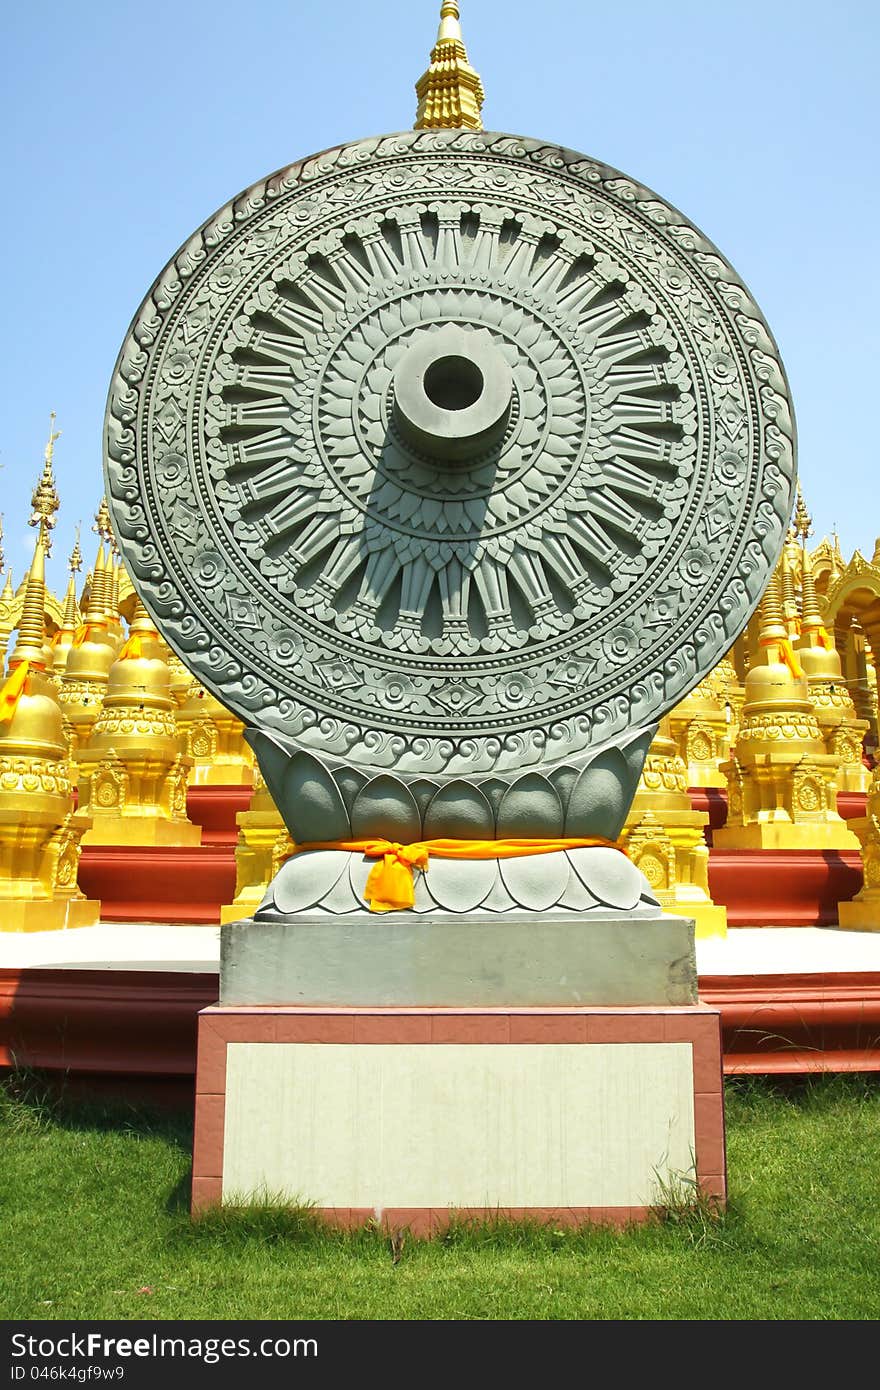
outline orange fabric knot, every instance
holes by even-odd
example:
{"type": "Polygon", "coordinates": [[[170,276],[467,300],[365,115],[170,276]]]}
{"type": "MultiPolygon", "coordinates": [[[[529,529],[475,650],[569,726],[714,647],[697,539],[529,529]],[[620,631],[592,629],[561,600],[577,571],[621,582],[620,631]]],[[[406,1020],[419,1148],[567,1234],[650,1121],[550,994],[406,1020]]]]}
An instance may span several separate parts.
{"type": "Polygon", "coordinates": [[[27,660],[22,660],[10,673],[0,690],[0,722],[6,722],[12,719],[16,711],[21,695],[29,693],[28,684],[28,677],[31,663],[27,660]]]}
{"type": "Polygon", "coordinates": [[[364,896],[372,911],[380,912],[411,909],[414,905],[414,868],[427,873],[430,856],[466,861],[520,857],[575,848],[606,847],[625,852],[616,842],[601,837],[549,838],[529,838],[485,840],[448,839],[438,838],[404,845],[383,839],[306,842],[295,844],[294,853],[313,850],[331,850],[362,854],[382,861],[373,867],[367,879],[364,896]]]}

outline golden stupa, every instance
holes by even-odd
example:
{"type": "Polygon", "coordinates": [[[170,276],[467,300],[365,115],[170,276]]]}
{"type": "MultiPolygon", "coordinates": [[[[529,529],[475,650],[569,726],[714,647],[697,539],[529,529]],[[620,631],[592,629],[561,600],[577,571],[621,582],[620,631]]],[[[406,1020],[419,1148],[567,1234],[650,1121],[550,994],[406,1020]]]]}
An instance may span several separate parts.
{"type": "Polygon", "coordinates": [[[32,523],[38,527],[33,557],[27,578],[15,645],[8,664],[6,680],[0,692],[0,931],[50,930],[97,923],[101,904],[86,900],[76,884],[81,837],[89,824],[87,817],[74,810],[63,716],[50,668],[45,622],[45,561],[58,504],[52,473],[52,448],[57,435],[50,435],[43,474],[33,497],[32,523]]]}
{"type": "Polygon", "coordinates": [[[79,751],[79,803],[93,819],[84,841],[89,844],[197,845],[202,831],[187,818],[186,790],[191,761],[180,753],[169,671],[158,632],[141,604],[137,603],[129,636],[110,668],[102,706],[86,747],[79,751]]]}

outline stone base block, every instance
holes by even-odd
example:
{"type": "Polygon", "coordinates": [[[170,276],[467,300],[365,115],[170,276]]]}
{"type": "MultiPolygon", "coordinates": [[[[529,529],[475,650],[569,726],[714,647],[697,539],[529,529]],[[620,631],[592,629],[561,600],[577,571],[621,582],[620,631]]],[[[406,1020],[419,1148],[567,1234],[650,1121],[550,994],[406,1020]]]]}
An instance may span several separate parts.
{"type": "Polygon", "coordinates": [[[186,821],[172,821],[150,814],[145,816],[115,817],[93,816],[92,827],[83,835],[83,845],[114,845],[180,847],[198,846],[201,842],[201,827],[186,821]]]}
{"type": "Polygon", "coordinates": [[[50,900],[0,899],[0,932],[24,932],[53,931],[97,925],[100,920],[101,902],[84,898],[56,898],[50,900]]]}
{"type": "Polygon", "coordinates": [[[507,1005],[687,1005],[698,1000],[693,921],[649,909],[630,912],[606,910],[580,914],[440,914],[395,913],[345,917],[298,915],[286,923],[247,919],[223,925],[221,936],[221,1005],[307,1004],[364,1006],[507,1005]]]}
{"type": "Polygon", "coordinates": [[[721,1202],[727,1197],[719,1011],[699,1005],[684,1008],[238,1008],[214,1006],[200,1013],[192,1199],[193,1213],[217,1204],[257,1201],[312,1205],[330,1223],[349,1227],[371,1220],[426,1236],[456,1218],[514,1216],[572,1226],[586,1221],[623,1224],[647,1217],[671,1195],[687,1196],[697,1189],[721,1202]]]}

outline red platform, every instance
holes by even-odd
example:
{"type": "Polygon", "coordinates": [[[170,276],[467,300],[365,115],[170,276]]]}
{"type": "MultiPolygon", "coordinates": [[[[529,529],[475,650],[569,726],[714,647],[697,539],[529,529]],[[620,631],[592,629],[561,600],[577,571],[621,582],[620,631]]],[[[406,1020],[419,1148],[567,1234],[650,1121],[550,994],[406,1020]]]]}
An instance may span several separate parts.
{"type": "MultiPolygon", "coordinates": [[[[218,1000],[218,976],[212,972],[0,968],[0,1066],[23,1066],[95,1077],[117,1077],[129,1084],[138,1078],[192,1081],[195,1073],[198,1013],[218,1000]]],[[[818,1071],[880,1071],[880,972],[700,977],[700,998],[720,1010],[725,1074],[800,1073],[818,1071]]]]}
{"type": "Polygon", "coordinates": [[[222,844],[209,844],[191,847],[146,847],[85,845],[81,855],[78,883],[87,898],[101,900],[101,921],[136,922],[164,922],[190,924],[219,924],[221,904],[232,902],[235,894],[235,861],[233,848],[222,844]]]}

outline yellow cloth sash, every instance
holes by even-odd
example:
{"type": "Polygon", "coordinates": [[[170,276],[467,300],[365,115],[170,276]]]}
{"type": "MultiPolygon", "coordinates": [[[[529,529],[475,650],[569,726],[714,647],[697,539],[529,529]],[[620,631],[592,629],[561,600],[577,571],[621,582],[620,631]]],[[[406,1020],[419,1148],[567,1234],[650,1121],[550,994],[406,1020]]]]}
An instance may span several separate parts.
{"type": "Polygon", "coordinates": [[[27,692],[27,681],[31,663],[27,660],[22,660],[10,673],[0,690],[0,722],[6,722],[12,719],[22,694],[27,692]]]}
{"type": "Polygon", "coordinates": [[[131,659],[138,659],[143,656],[144,642],[143,634],[135,632],[130,635],[120,650],[117,657],[118,660],[131,659]]]}
{"type": "Polygon", "coordinates": [[[771,638],[766,640],[761,640],[760,645],[766,648],[777,646],[780,651],[782,661],[787,667],[794,678],[803,679],[803,672],[790,639],[771,638]]]}
{"type": "Polygon", "coordinates": [[[106,623],[97,624],[86,622],[77,629],[73,638],[72,647],[78,648],[89,638],[96,632],[106,631],[106,623]]]}
{"type": "Polygon", "coordinates": [[[364,894],[372,912],[380,912],[411,909],[414,905],[414,869],[427,872],[430,856],[461,860],[505,859],[579,848],[602,846],[623,850],[613,841],[599,837],[577,838],[472,840],[439,838],[405,845],[383,839],[346,840],[296,843],[294,853],[312,850],[335,850],[361,854],[379,860],[368,876],[364,894]]]}

